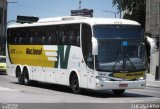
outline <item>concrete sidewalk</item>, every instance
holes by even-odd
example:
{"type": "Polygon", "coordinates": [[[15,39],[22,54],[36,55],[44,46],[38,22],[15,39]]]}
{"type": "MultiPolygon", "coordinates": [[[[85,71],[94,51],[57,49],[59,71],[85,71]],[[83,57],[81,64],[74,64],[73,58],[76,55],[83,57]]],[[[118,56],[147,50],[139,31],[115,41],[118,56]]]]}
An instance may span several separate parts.
{"type": "Polygon", "coordinates": [[[147,73],[146,83],[146,87],[151,87],[160,88],[160,80],[158,81],[155,80],[155,76],[150,73],[147,73]]]}

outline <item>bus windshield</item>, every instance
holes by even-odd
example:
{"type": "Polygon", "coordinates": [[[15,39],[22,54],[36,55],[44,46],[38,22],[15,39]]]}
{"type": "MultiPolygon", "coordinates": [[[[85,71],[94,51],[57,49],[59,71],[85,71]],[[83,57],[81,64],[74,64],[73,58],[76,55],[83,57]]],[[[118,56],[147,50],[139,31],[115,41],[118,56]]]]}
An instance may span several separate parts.
{"type": "Polygon", "coordinates": [[[136,39],[136,38],[140,39],[138,38],[142,38],[142,36],[141,27],[139,26],[121,25],[122,26],[118,25],[98,25],[94,26],[94,33],[96,38],[102,38],[100,39],[104,38],[103,39],[105,38],[110,39],[117,38],[115,39],[123,38],[127,39],[127,38],[131,39],[132,38],[136,39]]]}
{"type": "Polygon", "coordinates": [[[98,42],[98,53],[96,61],[96,66],[98,70],[107,71],[113,71],[111,72],[118,71],[138,71],[145,70],[146,68],[146,57],[145,44],[142,42],[144,41],[142,36],[141,29],[139,26],[119,26],[97,25],[99,26],[94,26],[94,37],[96,37],[98,42]]]}

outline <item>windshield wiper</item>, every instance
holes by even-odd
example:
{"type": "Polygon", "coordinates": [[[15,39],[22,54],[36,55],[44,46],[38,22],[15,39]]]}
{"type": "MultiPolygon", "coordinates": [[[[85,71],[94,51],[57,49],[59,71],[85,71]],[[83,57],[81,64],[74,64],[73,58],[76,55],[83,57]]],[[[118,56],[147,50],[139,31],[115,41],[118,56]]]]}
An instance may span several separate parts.
{"type": "Polygon", "coordinates": [[[129,61],[132,67],[136,70],[136,68],[132,61],[130,59],[128,55],[127,56],[126,54],[125,59],[129,61]]]}
{"type": "MultiPolygon", "coordinates": [[[[119,58],[120,60],[122,56],[122,53],[118,51],[117,54],[118,55],[115,63],[113,66],[112,70],[114,71],[116,67],[118,62],[120,62],[119,58]]],[[[122,66],[121,67],[122,69],[122,66]]]]}
{"type": "Polygon", "coordinates": [[[124,71],[126,68],[126,63],[128,59],[128,63],[129,61],[131,65],[136,71],[136,68],[132,61],[130,59],[128,55],[120,52],[118,51],[117,53],[118,55],[115,63],[112,69],[114,71],[119,61],[120,62],[122,58],[123,61],[123,63],[121,67],[124,71]],[[122,54],[123,54],[123,55],[122,56],[122,54]]]}

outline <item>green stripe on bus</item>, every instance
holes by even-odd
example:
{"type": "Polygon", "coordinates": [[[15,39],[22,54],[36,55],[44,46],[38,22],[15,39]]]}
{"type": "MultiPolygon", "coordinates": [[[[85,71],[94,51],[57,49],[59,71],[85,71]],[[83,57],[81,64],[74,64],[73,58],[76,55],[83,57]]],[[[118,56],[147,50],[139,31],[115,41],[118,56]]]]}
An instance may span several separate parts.
{"type": "Polygon", "coordinates": [[[65,49],[64,50],[65,46],[64,45],[58,45],[58,51],[57,51],[58,56],[57,56],[57,62],[55,63],[55,68],[58,68],[59,67],[59,68],[67,69],[67,66],[68,66],[68,60],[69,60],[70,48],[72,47],[70,45],[66,46],[66,52],[65,49]],[[60,66],[58,66],[60,61],[60,66]],[[65,52],[65,53],[64,53],[65,52]]]}

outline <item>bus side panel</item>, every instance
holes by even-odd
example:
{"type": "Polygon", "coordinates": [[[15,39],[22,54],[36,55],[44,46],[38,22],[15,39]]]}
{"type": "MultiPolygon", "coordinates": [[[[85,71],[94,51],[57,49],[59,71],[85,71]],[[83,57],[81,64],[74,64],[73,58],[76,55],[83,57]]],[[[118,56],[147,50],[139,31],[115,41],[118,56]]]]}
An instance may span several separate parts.
{"type": "Polygon", "coordinates": [[[7,42],[6,44],[6,71],[7,75],[16,77],[15,72],[15,65],[12,64],[10,60],[11,60],[10,57],[10,53],[9,55],[10,51],[8,48],[7,42]]]}
{"type": "Polygon", "coordinates": [[[76,69],[77,72],[79,76],[79,83],[80,87],[85,88],[87,88],[87,70],[85,65],[83,59],[82,49],[79,47],[77,47],[73,46],[71,50],[70,56],[69,60],[68,69],[73,70],[71,69],[76,69]]]}
{"type": "Polygon", "coordinates": [[[30,46],[22,45],[10,45],[10,50],[15,49],[16,52],[11,54],[10,55],[11,60],[15,63],[10,65],[8,57],[8,64],[9,68],[8,68],[7,72],[9,72],[9,75],[15,76],[15,73],[16,65],[19,64],[23,66],[25,66],[25,65],[29,67],[29,75],[31,80],[35,80],[44,82],[55,83],[55,82],[58,84],[69,85],[69,79],[71,71],[74,69],[76,70],[79,76],[80,86],[80,87],[87,88],[87,70],[83,60],[83,56],[81,48],[76,46],[67,45],[43,45],[45,46],[37,45],[28,45],[30,46]],[[36,52],[30,52],[34,50],[35,51],[36,49],[36,52]]]}
{"type": "Polygon", "coordinates": [[[54,68],[45,67],[45,78],[46,82],[51,83],[56,83],[56,76],[55,78],[56,73],[54,68]]]}
{"type": "Polygon", "coordinates": [[[54,69],[53,70],[53,71],[55,74],[56,83],[69,86],[70,85],[69,83],[69,79],[71,71],[80,70],[80,65],[79,67],[81,55],[80,54],[81,49],[80,48],[75,46],[65,45],[66,46],[62,46],[58,47],[58,55],[57,62],[54,69]]]}
{"type": "Polygon", "coordinates": [[[33,79],[39,81],[43,81],[44,83],[45,79],[45,73],[41,66],[33,66],[31,69],[33,73],[32,72],[33,79]]]}

